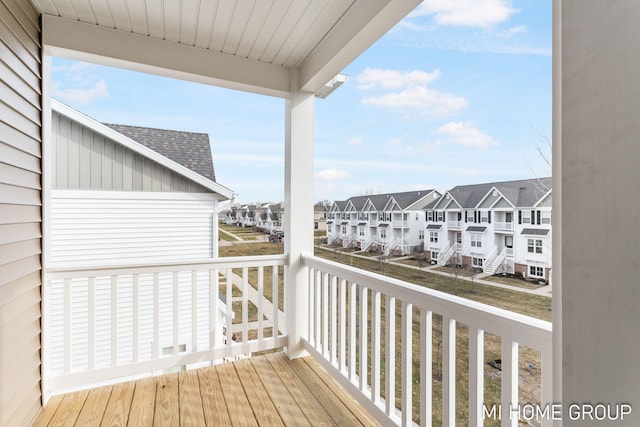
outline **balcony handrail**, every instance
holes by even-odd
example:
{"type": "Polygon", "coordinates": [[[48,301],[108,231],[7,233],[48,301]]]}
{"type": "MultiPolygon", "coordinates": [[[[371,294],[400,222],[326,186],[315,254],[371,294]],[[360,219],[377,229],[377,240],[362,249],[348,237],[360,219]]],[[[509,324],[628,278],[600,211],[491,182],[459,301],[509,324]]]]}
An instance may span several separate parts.
{"type": "Polygon", "coordinates": [[[265,255],[211,258],[197,260],[157,262],[152,264],[136,262],[132,263],[106,264],[92,264],[67,266],[61,265],[48,268],[46,272],[48,279],[54,279],[108,276],[122,274],[143,274],[173,272],[177,267],[184,271],[189,270],[225,268],[255,267],[277,265],[286,265],[288,261],[288,256],[284,254],[265,255]]]}
{"type": "Polygon", "coordinates": [[[282,274],[288,258],[285,254],[164,262],[150,264],[132,263],[128,264],[58,267],[47,269],[44,287],[45,303],[43,320],[47,334],[42,348],[46,350],[42,373],[49,393],[56,394],[71,389],[86,388],[101,382],[148,374],[180,365],[194,365],[241,356],[257,351],[279,348],[288,345],[286,311],[279,309],[282,274]],[[257,313],[255,321],[248,312],[253,305],[257,313]]]}
{"type": "Polygon", "coordinates": [[[303,255],[302,260],[304,265],[319,270],[331,270],[332,274],[348,281],[357,283],[365,286],[369,289],[393,296],[400,300],[411,301],[414,306],[425,308],[494,334],[508,337],[514,339],[523,344],[541,350],[545,349],[551,351],[552,327],[551,322],[542,320],[478,302],[375,273],[355,268],[311,255],[303,255]]]}
{"type": "MultiPolygon", "coordinates": [[[[373,273],[309,255],[303,255],[302,262],[309,270],[309,284],[308,337],[301,338],[304,348],[327,369],[334,378],[339,382],[384,425],[413,425],[414,354],[413,344],[415,327],[420,329],[419,362],[420,381],[418,387],[421,426],[427,424],[431,417],[433,378],[433,315],[442,316],[442,416],[444,425],[454,425],[456,417],[456,377],[457,321],[468,325],[469,335],[469,426],[482,425],[484,394],[484,340],[485,332],[499,336],[501,340],[501,406],[503,414],[507,414],[511,405],[518,405],[518,389],[520,382],[518,370],[519,346],[523,345],[540,351],[541,369],[540,385],[542,406],[551,403],[552,372],[552,323],[373,273]],[[397,408],[395,396],[396,377],[401,381],[401,405],[397,408]],[[396,357],[400,360],[400,369],[396,368],[396,357]],[[414,318],[415,310],[419,312],[419,321],[414,318]],[[396,330],[397,315],[401,331],[396,330]],[[380,377],[384,368],[384,385],[380,377]],[[391,304],[394,314],[389,315],[391,304]]],[[[550,420],[542,419],[542,426],[550,426],[550,420]]]]}
{"type": "MultiPolygon", "coordinates": [[[[501,406],[503,414],[507,414],[511,405],[518,405],[519,371],[519,348],[521,344],[539,351],[541,363],[541,405],[551,404],[552,373],[552,325],[548,322],[416,285],[309,255],[302,255],[302,262],[309,270],[309,284],[308,337],[301,338],[304,348],[340,383],[384,425],[413,425],[414,386],[419,396],[420,425],[430,425],[433,391],[433,314],[442,316],[442,425],[454,425],[456,418],[456,376],[457,322],[466,323],[469,331],[469,426],[482,425],[484,396],[484,342],[485,332],[499,336],[501,340],[501,406]],[[414,356],[414,333],[417,326],[420,332],[419,357],[414,356]],[[396,402],[396,378],[401,382],[400,408],[396,402]],[[420,380],[416,386],[414,376],[416,359],[419,364],[420,380]],[[396,357],[400,362],[400,368],[396,368],[396,357]],[[419,314],[418,320],[414,317],[416,310],[419,314]]],[[[550,426],[550,420],[543,418],[542,426],[550,426]]]]}

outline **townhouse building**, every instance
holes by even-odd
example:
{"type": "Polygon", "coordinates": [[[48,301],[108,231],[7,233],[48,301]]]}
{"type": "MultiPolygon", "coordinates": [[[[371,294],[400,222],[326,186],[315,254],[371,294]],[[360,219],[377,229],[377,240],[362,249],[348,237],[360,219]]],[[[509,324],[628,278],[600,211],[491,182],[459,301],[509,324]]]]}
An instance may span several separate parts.
{"type": "Polygon", "coordinates": [[[551,195],[551,178],[534,179],[456,186],[425,208],[425,253],[428,260],[441,265],[456,264],[472,266],[491,274],[502,273],[518,273],[525,277],[549,280],[552,265],[551,246],[551,214],[552,210],[551,195]]]}
{"type": "Polygon", "coordinates": [[[416,251],[422,251],[424,246],[424,233],[425,207],[441,196],[437,191],[430,189],[426,190],[358,196],[354,196],[344,201],[337,201],[333,203],[327,216],[327,239],[329,244],[337,244],[347,248],[355,248],[380,252],[386,255],[393,253],[406,254],[416,251]]]}

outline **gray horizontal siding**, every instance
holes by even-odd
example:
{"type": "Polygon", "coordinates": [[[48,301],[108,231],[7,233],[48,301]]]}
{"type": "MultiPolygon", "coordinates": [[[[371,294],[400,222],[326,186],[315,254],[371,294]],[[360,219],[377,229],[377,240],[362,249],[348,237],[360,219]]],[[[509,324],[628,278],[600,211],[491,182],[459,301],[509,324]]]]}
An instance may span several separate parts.
{"type": "Polygon", "coordinates": [[[53,113],[54,164],[53,189],[78,189],[157,192],[189,192],[204,193],[210,191],[187,178],[149,159],[58,113],[53,113]]]}
{"type": "Polygon", "coordinates": [[[27,0],[0,0],[0,426],[28,426],[41,409],[40,371],[41,267],[41,128],[42,111],[41,92],[41,57],[39,16],[27,0]]]}

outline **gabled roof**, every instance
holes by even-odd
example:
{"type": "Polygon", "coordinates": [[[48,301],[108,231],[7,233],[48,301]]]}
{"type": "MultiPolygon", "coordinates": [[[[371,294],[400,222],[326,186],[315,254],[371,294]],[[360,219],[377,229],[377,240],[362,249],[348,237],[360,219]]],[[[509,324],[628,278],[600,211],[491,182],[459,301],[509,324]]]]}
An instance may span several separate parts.
{"type": "Polygon", "coordinates": [[[472,209],[477,207],[478,205],[493,188],[497,189],[514,207],[533,207],[538,201],[538,200],[548,193],[551,188],[551,177],[522,180],[497,182],[457,186],[446,192],[464,209],[472,209]]]}
{"type": "Polygon", "coordinates": [[[357,211],[362,211],[368,204],[369,201],[377,211],[385,210],[392,199],[401,209],[405,209],[418,201],[427,195],[432,194],[434,190],[418,190],[420,191],[415,191],[392,193],[386,193],[370,195],[356,196],[349,198],[345,203],[350,202],[357,211]]]}
{"type": "Polygon", "coordinates": [[[190,169],[215,182],[215,176],[208,134],[191,132],[170,130],[124,125],[104,123],[105,125],[130,138],[190,169]]]}
{"type": "MultiPolygon", "coordinates": [[[[82,113],[52,98],[51,102],[52,110],[77,122],[89,129],[123,146],[128,149],[154,161],[167,168],[195,182],[227,199],[232,199],[233,193],[231,190],[215,182],[215,181],[172,159],[136,140],[110,127],[105,125],[82,113]]],[[[208,153],[210,160],[210,149],[208,153]]],[[[213,172],[213,165],[210,170],[213,172]]]]}

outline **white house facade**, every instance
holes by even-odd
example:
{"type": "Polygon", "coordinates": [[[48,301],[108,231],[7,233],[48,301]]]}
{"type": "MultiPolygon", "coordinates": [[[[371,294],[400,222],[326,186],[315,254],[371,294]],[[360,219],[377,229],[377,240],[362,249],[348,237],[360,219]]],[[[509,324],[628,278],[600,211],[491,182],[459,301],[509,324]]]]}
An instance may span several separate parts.
{"type": "Polygon", "coordinates": [[[347,201],[335,201],[328,213],[327,224],[327,238],[329,244],[339,244],[343,247],[353,247],[362,250],[374,250],[387,255],[392,253],[407,254],[417,251],[422,251],[424,240],[423,226],[425,213],[424,208],[438,198],[440,194],[434,190],[425,190],[351,197],[347,201]]]}
{"type": "MultiPolygon", "coordinates": [[[[127,126],[102,124],[63,104],[53,101],[52,130],[53,153],[55,157],[51,197],[51,247],[49,266],[58,269],[83,266],[155,264],[165,262],[212,259],[218,256],[218,202],[230,198],[230,190],[216,183],[207,135],[127,126]],[[164,149],[165,156],[151,148],[159,145],[164,149]]],[[[65,316],[71,316],[75,331],[89,327],[88,306],[103,307],[117,306],[118,320],[108,315],[100,317],[94,325],[96,346],[92,355],[82,351],[82,343],[66,368],[72,370],[99,368],[109,363],[114,351],[117,358],[126,358],[133,346],[131,297],[135,292],[140,302],[136,309],[141,320],[137,332],[143,343],[136,348],[140,360],[150,359],[157,348],[165,354],[174,354],[208,344],[211,334],[208,315],[201,315],[195,324],[191,322],[191,299],[198,299],[198,313],[210,313],[209,276],[200,272],[196,276],[184,275],[178,278],[179,290],[175,293],[173,275],[143,275],[123,281],[113,294],[109,276],[68,282],[52,280],[46,305],[49,314],[47,320],[51,333],[48,369],[52,375],[65,370],[63,327],[65,316]],[[161,339],[153,336],[154,298],[160,308],[158,322],[161,339]],[[118,338],[117,348],[107,340],[114,331],[118,338]],[[172,332],[177,322],[178,337],[175,342],[172,332]],[[70,299],[65,310],[65,287],[70,299]]],[[[226,305],[220,302],[218,316],[226,317],[226,305]]],[[[75,333],[70,340],[77,342],[83,339],[75,333]]],[[[217,330],[216,334],[223,338],[224,330],[217,330]]]]}
{"type": "Polygon", "coordinates": [[[549,280],[552,262],[551,239],[551,178],[535,179],[468,185],[454,187],[426,208],[425,243],[425,252],[428,259],[441,265],[458,264],[473,266],[491,274],[500,273],[517,273],[525,277],[549,280]]]}

